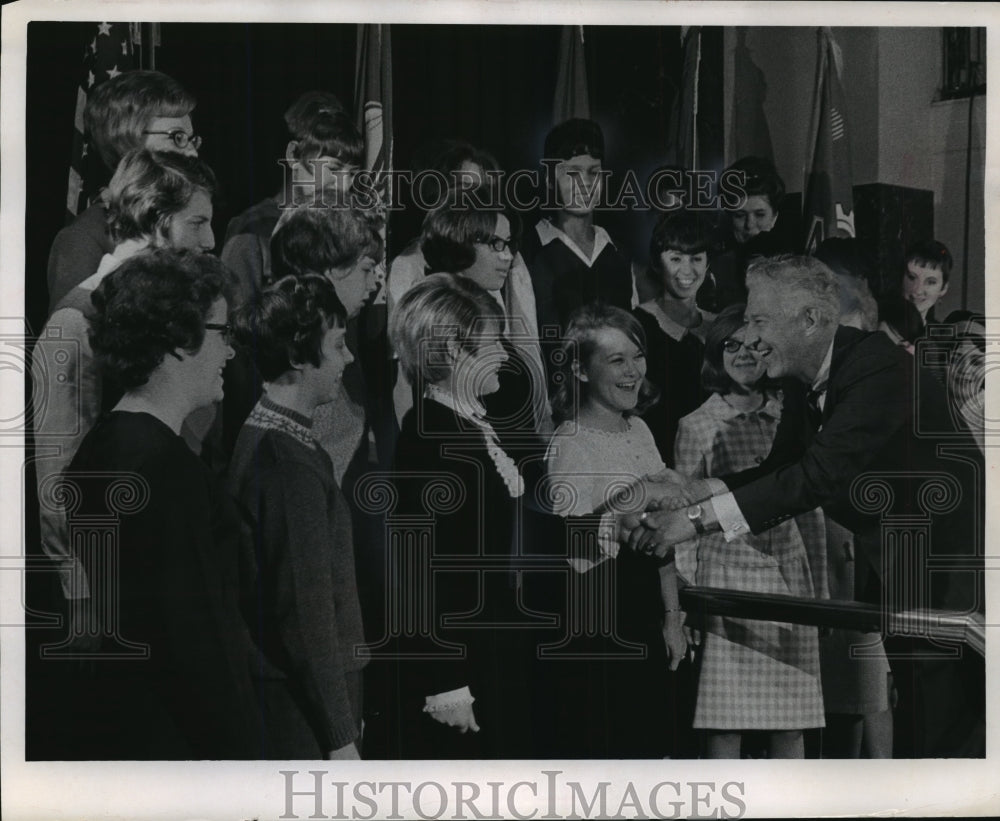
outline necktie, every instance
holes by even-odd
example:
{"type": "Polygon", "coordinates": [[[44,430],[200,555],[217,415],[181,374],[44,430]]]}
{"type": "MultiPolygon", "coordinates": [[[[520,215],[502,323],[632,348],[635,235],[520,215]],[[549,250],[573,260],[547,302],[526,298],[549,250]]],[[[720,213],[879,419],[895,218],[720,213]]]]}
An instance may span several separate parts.
{"type": "Polygon", "coordinates": [[[808,391],[806,396],[807,408],[807,413],[811,427],[814,431],[818,431],[822,426],[823,411],[819,400],[825,395],[827,386],[823,383],[817,387],[808,391]]]}

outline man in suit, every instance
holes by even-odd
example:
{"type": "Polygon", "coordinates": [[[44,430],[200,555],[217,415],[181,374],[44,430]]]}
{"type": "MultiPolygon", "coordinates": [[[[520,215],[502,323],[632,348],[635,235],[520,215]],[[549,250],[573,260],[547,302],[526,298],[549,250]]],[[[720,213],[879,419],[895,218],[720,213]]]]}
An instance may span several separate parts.
{"type": "MultiPolygon", "coordinates": [[[[747,343],[762,353],[769,377],[783,379],[784,410],[772,450],[762,465],[735,475],[692,482],[680,477],[693,504],[679,509],[650,512],[632,520],[631,548],[668,557],[676,543],[720,530],[727,538],[748,532],[760,533],[795,515],[817,507],[856,534],[857,598],[885,604],[889,610],[936,607],[964,613],[983,609],[981,562],[983,521],[983,463],[975,443],[960,436],[927,436],[922,431],[947,431],[947,399],[943,391],[914,390],[915,359],[884,336],[838,325],[839,306],[837,277],[822,262],[810,257],[782,256],[763,260],[748,269],[747,343]],[[904,525],[920,521],[920,534],[910,543],[892,537],[904,525]]],[[[968,662],[937,660],[912,662],[897,673],[897,681],[911,682],[918,727],[912,742],[915,755],[975,755],[982,711],[975,675],[967,676],[968,662]]]]}

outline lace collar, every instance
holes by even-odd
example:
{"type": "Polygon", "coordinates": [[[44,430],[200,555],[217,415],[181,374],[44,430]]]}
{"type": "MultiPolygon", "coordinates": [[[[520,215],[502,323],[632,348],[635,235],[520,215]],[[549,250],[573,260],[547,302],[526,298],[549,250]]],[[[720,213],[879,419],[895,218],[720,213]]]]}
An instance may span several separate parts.
{"type": "Polygon", "coordinates": [[[450,409],[460,417],[471,423],[483,433],[488,453],[512,498],[520,497],[525,491],[524,481],[515,463],[500,446],[496,432],[485,418],[485,410],[479,402],[463,403],[451,394],[435,385],[429,385],[424,392],[426,397],[450,409]]]}

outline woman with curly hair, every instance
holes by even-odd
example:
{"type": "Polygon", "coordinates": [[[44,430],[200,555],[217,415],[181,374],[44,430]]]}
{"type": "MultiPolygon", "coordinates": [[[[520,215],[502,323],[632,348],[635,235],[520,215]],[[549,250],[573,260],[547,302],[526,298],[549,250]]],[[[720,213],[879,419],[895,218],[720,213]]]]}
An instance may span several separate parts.
{"type": "MultiPolygon", "coordinates": [[[[52,480],[70,463],[81,441],[103,410],[107,410],[121,394],[122,387],[104,378],[94,359],[87,334],[88,318],[93,312],[91,297],[100,282],[126,260],[151,247],[207,252],[215,246],[211,226],[214,173],[197,157],[137,150],[126,155],[121,161],[105,193],[108,207],[108,228],[115,249],[101,259],[99,268],[60,301],[38,338],[59,341],[57,345],[38,345],[32,354],[35,441],[54,445],[36,462],[39,485],[52,480]]],[[[70,559],[64,519],[59,509],[42,509],[41,520],[42,548],[59,566],[63,593],[68,601],[87,597],[87,582],[70,559]]],[[[214,411],[207,407],[185,427],[184,436],[193,449],[200,450],[202,438],[214,411]]]]}
{"type": "Polygon", "coordinates": [[[76,541],[77,555],[91,582],[94,606],[88,628],[101,637],[94,674],[75,714],[85,727],[79,742],[85,759],[218,759],[258,757],[260,729],[250,670],[257,655],[239,607],[239,576],[249,557],[242,555],[238,513],[219,481],[180,437],[182,423],[194,410],[222,399],[222,368],[232,355],[226,322],[229,275],[215,257],[157,250],[134,256],[101,282],[95,292],[90,341],[103,373],[123,386],[124,396],[90,430],[73,459],[68,476],[80,498],[74,516],[108,516],[110,478],[132,484],[136,499],[117,520],[117,552],[109,558],[92,543],[76,541]]]}
{"type": "Polygon", "coordinates": [[[313,413],[318,405],[330,402],[342,388],[342,375],[353,358],[344,341],[347,313],[331,283],[321,275],[281,278],[233,316],[236,339],[252,351],[265,386],[264,393],[238,435],[228,483],[255,535],[257,566],[254,621],[262,650],[280,675],[262,677],[258,683],[266,728],[266,759],[359,758],[361,719],[361,666],[354,649],[364,642],[355,571],[350,510],[334,478],[332,462],[313,435],[313,413]]]}

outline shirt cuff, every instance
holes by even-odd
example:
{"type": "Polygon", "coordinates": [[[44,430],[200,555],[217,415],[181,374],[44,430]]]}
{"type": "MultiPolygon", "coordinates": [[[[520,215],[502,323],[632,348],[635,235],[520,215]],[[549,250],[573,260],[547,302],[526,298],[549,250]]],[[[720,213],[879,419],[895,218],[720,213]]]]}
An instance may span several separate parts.
{"type": "Polygon", "coordinates": [[[726,541],[730,542],[750,533],[750,529],[732,493],[726,492],[709,500],[726,541]]]}
{"type": "Polygon", "coordinates": [[[474,699],[468,686],[464,686],[457,689],[434,695],[425,696],[425,701],[424,712],[437,712],[468,704],[472,704],[474,699]]]}
{"type": "Polygon", "coordinates": [[[607,560],[617,558],[620,547],[617,538],[617,524],[614,512],[607,512],[601,515],[597,528],[596,540],[598,552],[589,556],[579,555],[570,556],[566,559],[576,573],[585,573],[607,560]]]}
{"type": "Polygon", "coordinates": [[[728,493],[728,487],[722,480],[716,477],[710,477],[705,479],[708,488],[709,488],[711,496],[716,497],[728,493]]]}

